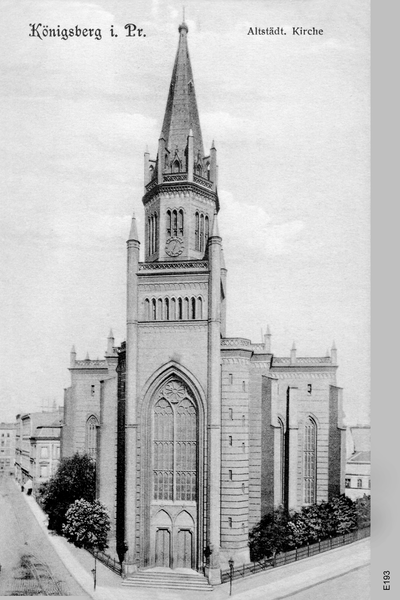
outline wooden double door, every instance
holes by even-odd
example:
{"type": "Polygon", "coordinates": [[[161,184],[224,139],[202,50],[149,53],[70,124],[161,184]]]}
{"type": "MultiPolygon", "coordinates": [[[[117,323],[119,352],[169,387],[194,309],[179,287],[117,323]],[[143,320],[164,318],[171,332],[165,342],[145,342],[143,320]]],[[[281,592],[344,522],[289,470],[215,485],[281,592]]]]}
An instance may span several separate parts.
{"type": "Polygon", "coordinates": [[[154,540],[154,566],[158,567],[196,569],[196,551],[194,522],[192,517],[185,511],[181,512],[176,519],[172,520],[170,516],[163,510],[158,513],[153,530],[154,540]]]}

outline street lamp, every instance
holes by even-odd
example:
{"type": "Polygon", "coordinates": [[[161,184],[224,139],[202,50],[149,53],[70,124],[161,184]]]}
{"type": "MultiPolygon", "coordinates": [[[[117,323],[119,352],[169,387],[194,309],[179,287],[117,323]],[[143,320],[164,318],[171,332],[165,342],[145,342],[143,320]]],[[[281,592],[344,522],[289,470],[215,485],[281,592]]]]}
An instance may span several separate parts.
{"type": "Polygon", "coordinates": [[[234,561],[231,557],[228,562],[230,570],[230,597],[232,594],[232,583],[234,568],[234,561]]]}

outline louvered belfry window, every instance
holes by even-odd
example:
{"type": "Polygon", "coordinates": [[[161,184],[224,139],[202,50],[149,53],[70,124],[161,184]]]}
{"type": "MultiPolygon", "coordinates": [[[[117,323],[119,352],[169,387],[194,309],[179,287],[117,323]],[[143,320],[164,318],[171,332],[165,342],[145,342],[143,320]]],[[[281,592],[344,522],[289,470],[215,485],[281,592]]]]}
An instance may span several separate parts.
{"type": "Polygon", "coordinates": [[[154,410],[153,433],[153,466],[154,500],[196,501],[197,479],[197,416],[196,409],[192,401],[188,396],[184,387],[179,381],[173,380],[166,385],[160,398],[155,405],[154,410]]]}

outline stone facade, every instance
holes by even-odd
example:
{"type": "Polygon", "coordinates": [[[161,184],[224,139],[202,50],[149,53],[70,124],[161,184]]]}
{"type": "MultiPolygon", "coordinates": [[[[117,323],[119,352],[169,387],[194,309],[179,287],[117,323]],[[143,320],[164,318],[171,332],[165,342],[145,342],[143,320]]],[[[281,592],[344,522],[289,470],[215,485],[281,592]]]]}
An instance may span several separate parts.
{"type": "Polygon", "coordinates": [[[22,415],[17,415],[15,453],[15,478],[27,492],[35,494],[39,486],[48,481],[55,473],[60,463],[60,438],[63,409],[49,412],[29,413],[22,415]]]}
{"type": "Polygon", "coordinates": [[[71,386],[64,390],[64,414],[62,430],[62,444],[61,448],[62,458],[69,457],[77,452],[82,453],[86,452],[96,459],[99,443],[100,413],[102,382],[110,378],[116,378],[117,354],[114,345],[114,338],[111,330],[107,340],[107,348],[104,359],[91,360],[87,354],[85,360],[77,360],[74,346],[70,354],[70,362],[71,386]]]}
{"type": "Polygon", "coordinates": [[[8,423],[2,422],[0,425],[0,474],[14,474],[15,452],[16,428],[15,423],[8,423]]]}
{"type": "Polygon", "coordinates": [[[345,473],[345,494],[353,500],[365,495],[371,495],[371,459],[370,426],[354,426],[349,428],[349,435],[350,433],[345,473]]]}
{"type": "Polygon", "coordinates": [[[66,391],[66,413],[63,431],[63,455],[85,449],[85,427],[90,414],[98,418],[98,495],[110,511],[113,523],[112,540],[127,575],[148,567],[192,568],[206,573],[211,583],[220,583],[220,571],[232,557],[237,565],[249,561],[248,532],[264,514],[283,504],[288,510],[330,498],[344,491],[345,448],[341,389],[336,386],[337,354],[335,346],[325,357],[298,357],[294,346],[288,357],[277,357],[272,353],[269,329],[261,345],[244,338],[226,337],[227,276],[218,224],[217,153],[213,143],[208,156],[204,153],[187,42],[188,27],[183,23],[179,28],[179,42],[156,159],[146,152],[143,202],[145,214],[144,263],[139,260],[140,240],[133,215],[127,250],[127,339],[118,351],[109,341],[112,354],[99,364],[71,359],[72,387],[66,391]]]}

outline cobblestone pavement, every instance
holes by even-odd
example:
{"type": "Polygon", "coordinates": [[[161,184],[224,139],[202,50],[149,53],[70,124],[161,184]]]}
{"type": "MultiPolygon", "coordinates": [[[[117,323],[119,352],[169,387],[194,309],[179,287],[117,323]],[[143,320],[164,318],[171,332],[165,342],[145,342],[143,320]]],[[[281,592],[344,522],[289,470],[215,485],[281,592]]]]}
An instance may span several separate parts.
{"type": "Polygon", "coordinates": [[[69,573],[54,551],[53,547],[33,516],[13,478],[6,475],[0,475],[0,596],[43,596],[47,595],[58,596],[80,596],[85,598],[89,597],[69,573]]]}

